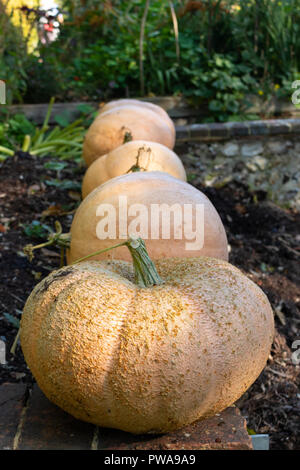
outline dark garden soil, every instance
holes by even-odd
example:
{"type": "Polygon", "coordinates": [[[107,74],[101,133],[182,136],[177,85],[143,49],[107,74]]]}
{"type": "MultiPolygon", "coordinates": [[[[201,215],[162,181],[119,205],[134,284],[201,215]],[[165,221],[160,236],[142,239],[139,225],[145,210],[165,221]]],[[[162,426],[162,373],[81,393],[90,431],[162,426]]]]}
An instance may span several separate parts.
{"type": "MultiPolygon", "coordinates": [[[[293,342],[300,339],[300,275],[299,262],[300,240],[300,214],[279,208],[266,200],[264,193],[249,193],[246,187],[231,183],[219,189],[201,186],[201,174],[192,183],[206,194],[218,210],[226,229],[231,250],[230,262],[242,270],[265,291],[273,307],[277,331],[268,363],[259,378],[237,403],[242,413],[247,419],[248,427],[256,433],[269,433],[272,449],[300,449],[300,366],[292,362],[293,342]]],[[[31,264],[23,253],[23,247],[28,243],[37,244],[44,240],[43,224],[53,228],[55,220],[60,220],[65,232],[69,229],[73,214],[80,201],[79,185],[84,170],[75,163],[70,163],[63,169],[46,169],[50,161],[53,168],[53,159],[35,158],[27,154],[22,153],[5,161],[0,168],[0,339],[6,343],[7,363],[0,366],[0,382],[24,382],[30,385],[33,379],[24,361],[20,347],[16,346],[16,355],[9,353],[18,329],[15,322],[19,320],[25,301],[35,284],[60,264],[60,253],[51,247],[37,251],[31,264]],[[64,181],[63,188],[55,186],[57,180],[64,181]],[[39,225],[28,226],[34,221],[39,221],[39,225]]],[[[183,148],[178,150],[182,157],[188,173],[195,171],[183,148]]]]}

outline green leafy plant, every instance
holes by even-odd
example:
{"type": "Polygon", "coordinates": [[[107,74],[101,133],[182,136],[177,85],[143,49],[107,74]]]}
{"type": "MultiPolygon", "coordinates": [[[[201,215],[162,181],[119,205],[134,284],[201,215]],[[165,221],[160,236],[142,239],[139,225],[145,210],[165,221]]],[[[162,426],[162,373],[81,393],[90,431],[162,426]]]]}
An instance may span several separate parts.
{"type": "Polygon", "coordinates": [[[9,104],[15,101],[21,102],[26,89],[27,79],[26,67],[27,55],[27,42],[22,33],[21,29],[13,25],[12,20],[13,10],[9,15],[5,8],[5,2],[0,1],[0,75],[0,79],[6,81],[6,102],[9,104]]]}
{"type": "Polygon", "coordinates": [[[35,130],[34,125],[22,114],[18,114],[10,115],[7,108],[3,107],[0,111],[1,111],[0,130],[0,145],[5,147],[7,144],[13,147],[20,147],[26,135],[33,135],[35,130]]]}
{"type": "MultiPolygon", "coordinates": [[[[300,44],[299,40],[300,16],[300,0],[249,0],[242,2],[231,0],[205,0],[194,2],[176,0],[152,1],[139,0],[99,2],[95,0],[64,0],[59,3],[66,17],[59,36],[53,43],[39,44],[35,52],[27,57],[22,66],[15,64],[14,68],[25,83],[17,86],[24,99],[30,102],[44,102],[54,96],[61,101],[98,101],[121,97],[139,96],[141,92],[146,95],[184,95],[192,103],[204,107],[210,120],[226,120],[247,119],[247,94],[259,94],[262,99],[272,96],[285,97],[291,95],[291,82],[299,77],[300,44]]],[[[59,126],[65,128],[71,124],[69,113],[63,113],[55,117],[59,126]]]]}
{"type": "Polygon", "coordinates": [[[53,170],[59,172],[63,170],[63,169],[67,167],[67,163],[66,162],[58,161],[49,161],[44,164],[44,168],[49,170],[53,170]]]}
{"type": "Polygon", "coordinates": [[[12,315],[8,313],[4,312],[3,315],[5,318],[13,327],[18,328],[20,327],[20,320],[12,315]]]}
{"type": "Polygon", "coordinates": [[[28,237],[33,238],[37,238],[44,239],[50,232],[51,234],[51,229],[48,225],[40,223],[40,222],[35,220],[30,223],[31,224],[23,225],[22,225],[24,232],[28,237]]]}
{"type": "Polygon", "coordinates": [[[81,183],[80,183],[76,181],[68,180],[52,179],[50,180],[45,180],[45,183],[49,186],[53,186],[57,187],[61,189],[68,190],[75,190],[80,191],[81,189],[81,183]]]}
{"type": "Polygon", "coordinates": [[[56,126],[51,130],[48,124],[55,98],[51,98],[49,106],[42,127],[36,128],[23,116],[16,115],[4,124],[8,130],[6,137],[6,141],[11,145],[0,146],[0,157],[3,161],[7,156],[13,156],[16,150],[21,150],[24,152],[28,152],[33,155],[38,155],[42,157],[48,155],[55,155],[57,158],[79,160],[81,157],[83,141],[87,126],[95,113],[94,107],[92,115],[84,116],[69,124],[64,127],[56,126]],[[13,140],[8,137],[16,134],[17,138],[13,140]],[[31,132],[24,136],[25,131],[31,132]],[[21,138],[23,143],[19,146],[21,138]]]}

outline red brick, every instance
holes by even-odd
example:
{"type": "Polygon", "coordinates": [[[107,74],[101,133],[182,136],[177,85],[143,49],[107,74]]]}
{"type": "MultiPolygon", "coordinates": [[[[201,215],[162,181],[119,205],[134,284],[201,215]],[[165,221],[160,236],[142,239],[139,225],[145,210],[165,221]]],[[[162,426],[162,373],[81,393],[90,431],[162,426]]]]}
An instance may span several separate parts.
{"type": "Polygon", "coordinates": [[[0,449],[13,449],[13,445],[15,436],[16,435],[22,412],[24,406],[26,386],[24,384],[12,383],[5,383],[0,386],[0,449]]]}
{"type": "Polygon", "coordinates": [[[145,435],[141,436],[135,436],[119,431],[107,429],[99,429],[99,449],[122,450],[206,450],[252,450],[252,444],[246,428],[246,422],[236,407],[229,407],[217,416],[203,420],[198,421],[176,432],[158,436],[145,435]]]}
{"type": "Polygon", "coordinates": [[[31,395],[18,447],[21,450],[85,450],[90,449],[95,429],[93,425],[77,420],[50,402],[35,384],[31,395]]]}
{"type": "Polygon", "coordinates": [[[218,415],[208,419],[198,421],[176,432],[163,435],[141,435],[137,436],[117,430],[102,428],[98,428],[97,439],[93,440],[95,433],[96,427],[77,420],[48,401],[41,391],[35,386],[30,400],[18,445],[18,449],[24,449],[44,450],[49,449],[56,450],[79,449],[83,450],[91,448],[93,443],[93,448],[108,450],[189,450],[219,449],[248,450],[252,449],[251,440],[247,433],[245,421],[236,407],[230,407],[218,415]]]}

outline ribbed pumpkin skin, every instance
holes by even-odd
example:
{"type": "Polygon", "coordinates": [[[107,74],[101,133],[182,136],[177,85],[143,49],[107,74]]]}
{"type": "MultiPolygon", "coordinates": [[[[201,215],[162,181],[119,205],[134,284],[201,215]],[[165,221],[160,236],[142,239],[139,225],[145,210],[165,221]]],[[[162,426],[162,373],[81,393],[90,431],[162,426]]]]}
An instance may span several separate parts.
{"type": "Polygon", "coordinates": [[[126,143],[115,149],[106,155],[100,157],[91,164],[85,173],[82,184],[82,197],[84,198],[93,190],[110,179],[128,173],[131,168],[137,163],[137,157],[139,154],[139,165],[142,171],[158,171],[165,172],[186,182],[186,175],[183,164],[178,156],[173,151],[161,144],[153,142],[137,140],[126,143]]]}
{"type": "Polygon", "coordinates": [[[161,107],[153,103],[134,99],[120,99],[118,100],[114,100],[107,103],[100,108],[99,114],[107,111],[117,107],[126,106],[132,106],[130,105],[145,107],[143,108],[149,109],[155,112],[162,118],[163,118],[168,125],[175,138],[175,126],[172,120],[169,116],[167,112],[161,107]]]}
{"type": "Polygon", "coordinates": [[[131,105],[132,106],[125,106],[115,107],[99,114],[89,128],[85,136],[83,147],[83,157],[88,167],[94,160],[106,154],[123,144],[126,133],[130,133],[133,140],[146,140],[160,143],[173,150],[175,142],[175,135],[166,121],[155,112],[144,107],[131,105]]]}
{"type": "Polygon", "coordinates": [[[37,285],[26,302],[21,323],[21,344],[25,359],[41,389],[50,400],[76,418],[105,427],[116,428],[133,433],[157,433],[173,431],[202,418],[214,415],[235,402],[257,378],[266,364],[273,338],[274,326],[272,310],[264,293],[235,267],[223,261],[210,258],[160,260],[156,262],[157,269],[166,284],[149,288],[138,288],[132,281],[132,264],[120,261],[84,262],[55,271],[37,285]]]}
{"type": "MultiPolygon", "coordinates": [[[[108,181],[94,190],[82,201],[75,214],[71,227],[71,244],[67,254],[68,264],[94,252],[104,249],[121,242],[130,236],[140,236],[145,239],[149,255],[154,260],[167,257],[184,257],[207,256],[228,260],[228,246],[225,230],[217,211],[207,197],[193,186],[187,183],[162,172],[137,172],[120,176],[108,181]],[[184,238],[175,238],[173,221],[171,217],[170,237],[164,239],[162,232],[162,220],[151,222],[151,211],[154,204],[166,204],[169,208],[178,203],[182,209],[184,204],[193,205],[193,226],[195,227],[196,212],[195,208],[196,204],[204,204],[204,244],[201,249],[193,250],[187,249],[186,244],[191,241],[184,238]],[[148,231],[147,238],[143,234],[127,233],[124,238],[120,238],[119,211],[120,206],[119,201],[120,196],[126,197],[128,208],[138,203],[147,208],[148,218],[147,227],[148,231]],[[97,237],[97,225],[104,217],[96,215],[98,207],[107,204],[115,208],[116,220],[116,237],[103,239],[97,237]],[[151,236],[157,228],[158,240],[151,236]]],[[[96,256],[92,259],[117,259],[132,260],[127,247],[119,247],[114,250],[96,256]]],[[[124,221],[129,233],[130,223],[135,217],[128,217],[128,225],[124,221]]]]}

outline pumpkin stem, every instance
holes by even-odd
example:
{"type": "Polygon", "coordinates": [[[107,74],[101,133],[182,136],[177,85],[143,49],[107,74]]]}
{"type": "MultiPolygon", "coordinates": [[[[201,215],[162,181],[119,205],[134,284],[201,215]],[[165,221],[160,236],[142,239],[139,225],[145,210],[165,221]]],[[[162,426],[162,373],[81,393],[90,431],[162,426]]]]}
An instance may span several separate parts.
{"type": "Polygon", "coordinates": [[[160,277],[158,273],[154,264],[150,258],[145,245],[144,241],[140,238],[134,239],[135,238],[130,238],[125,241],[102,250],[97,251],[82,258],[78,259],[70,264],[75,264],[118,247],[125,246],[129,249],[133,260],[133,264],[135,271],[135,280],[137,284],[141,287],[150,287],[154,285],[159,285],[165,283],[160,277]]]}
{"type": "Polygon", "coordinates": [[[138,153],[136,157],[136,162],[126,173],[126,174],[131,172],[146,171],[146,168],[143,168],[140,164],[140,158],[142,153],[144,152],[148,152],[150,157],[151,151],[151,150],[149,147],[146,151],[145,147],[141,147],[138,149],[138,153]]]}
{"type": "Polygon", "coordinates": [[[62,227],[59,221],[56,221],[55,224],[56,232],[50,233],[46,242],[36,245],[29,244],[24,247],[23,251],[28,258],[31,263],[34,257],[33,251],[41,248],[55,244],[61,247],[62,249],[70,247],[70,240],[71,238],[69,233],[62,233],[62,227]]]}
{"type": "Polygon", "coordinates": [[[132,135],[130,131],[126,131],[124,135],[123,144],[124,144],[133,140],[133,139],[132,135]]]}
{"type": "Polygon", "coordinates": [[[150,258],[145,245],[144,241],[140,238],[135,239],[131,238],[125,243],[131,254],[135,271],[135,279],[137,284],[142,287],[150,287],[150,286],[163,284],[164,282],[160,277],[153,262],[150,258]]]}

